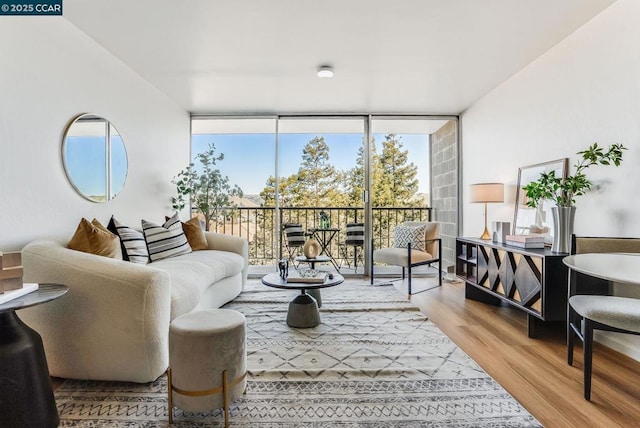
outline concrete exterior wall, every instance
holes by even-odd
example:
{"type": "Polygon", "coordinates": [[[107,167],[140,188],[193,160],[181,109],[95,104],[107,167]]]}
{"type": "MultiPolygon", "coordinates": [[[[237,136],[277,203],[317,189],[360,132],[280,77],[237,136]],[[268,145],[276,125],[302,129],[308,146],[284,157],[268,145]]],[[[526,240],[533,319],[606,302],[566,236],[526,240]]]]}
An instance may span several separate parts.
{"type": "Polygon", "coordinates": [[[431,135],[431,168],[432,172],[431,205],[433,209],[433,220],[441,223],[442,253],[442,266],[445,273],[447,266],[455,265],[455,242],[458,231],[458,159],[457,120],[451,120],[431,135]]]}

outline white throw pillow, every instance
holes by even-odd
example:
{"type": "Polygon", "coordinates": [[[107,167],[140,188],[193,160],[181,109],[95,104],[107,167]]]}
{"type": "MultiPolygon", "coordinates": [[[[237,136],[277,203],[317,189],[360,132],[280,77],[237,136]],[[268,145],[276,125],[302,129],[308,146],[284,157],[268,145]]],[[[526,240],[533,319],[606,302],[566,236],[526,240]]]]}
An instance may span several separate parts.
{"type": "Polygon", "coordinates": [[[394,228],[394,246],[397,248],[406,248],[410,242],[412,250],[425,251],[425,241],[426,225],[410,226],[399,225],[394,228]]]}

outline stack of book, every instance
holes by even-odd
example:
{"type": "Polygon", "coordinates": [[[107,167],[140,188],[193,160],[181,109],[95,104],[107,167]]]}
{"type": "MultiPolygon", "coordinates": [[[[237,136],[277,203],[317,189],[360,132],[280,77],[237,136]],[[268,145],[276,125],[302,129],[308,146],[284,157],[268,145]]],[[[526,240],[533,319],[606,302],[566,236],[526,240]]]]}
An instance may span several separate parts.
{"type": "Polygon", "coordinates": [[[544,248],[544,244],[545,234],[530,234],[528,235],[506,235],[506,244],[512,246],[529,249],[540,249],[544,248]]]}
{"type": "Polygon", "coordinates": [[[327,276],[327,272],[321,272],[317,271],[311,274],[306,272],[301,273],[296,271],[291,271],[286,279],[286,283],[299,283],[320,284],[324,283],[327,276]]]}

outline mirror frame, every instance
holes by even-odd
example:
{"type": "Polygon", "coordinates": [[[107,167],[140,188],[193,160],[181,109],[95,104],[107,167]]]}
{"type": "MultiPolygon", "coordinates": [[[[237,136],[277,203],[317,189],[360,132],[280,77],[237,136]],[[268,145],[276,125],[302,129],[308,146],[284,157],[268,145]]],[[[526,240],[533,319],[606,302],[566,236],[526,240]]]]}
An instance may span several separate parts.
{"type": "MultiPolygon", "coordinates": [[[[542,172],[556,171],[556,176],[566,178],[568,172],[569,158],[562,158],[556,160],[520,167],[518,171],[518,177],[516,191],[513,228],[511,234],[518,235],[528,234],[529,226],[518,226],[519,217],[522,224],[523,212],[535,211],[535,209],[528,207],[524,204],[525,193],[522,188],[533,181],[537,180],[542,172]]],[[[549,231],[545,237],[545,244],[550,245],[553,239],[554,233],[554,229],[551,211],[552,207],[556,206],[554,202],[550,200],[543,200],[541,208],[543,212],[544,226],[549,227],[549,231]]]]}
{"type": "Polygon", "coordinates": [[[68,181],[77,193],[87,200],[96,203],[104,203],[115,198],[121,192],[125,185],[128,175],[128,157],[127,150],[121,135],[113,123],[99,115],[91,113],[82,113],[73,117],[66,125],[62,136],[61,155],[64,170],[68,181]],[[79,120],[84,119],[93,119],[97,121],[103,121],[105,125],[105,188],[105,200],[93,198],[82,191],[72,177],[66,155],[67,143],[67,139],[72,128],[79,120]],[[112,186],[112,135],[119,135],[124,153],[124,157],[126,164],[122,185],[115,194],[113,193],[112,186]]]}

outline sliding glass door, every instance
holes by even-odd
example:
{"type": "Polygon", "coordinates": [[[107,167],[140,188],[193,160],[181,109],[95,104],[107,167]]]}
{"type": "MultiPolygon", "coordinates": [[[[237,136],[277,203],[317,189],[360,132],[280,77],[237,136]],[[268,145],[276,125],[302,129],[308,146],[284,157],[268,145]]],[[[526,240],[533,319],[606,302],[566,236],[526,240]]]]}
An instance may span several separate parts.
{"type": "MultiPolygon", "coordinates": [[[[371,120],[371,162],[372,226],[370,230],[374,248],[393,247],[394,231],[395,226],[405,221],[426,221],[431,219],[431,197],[430,148],[431,134],[441,127],[446,121],[435,120],[422,117],[407,118],[395,117],[373,116],[371,120]]],[[[397,274],[401,267],[389,266],[379,269],[383,273],[397,274]]]]}
{"type": "Polygon", "coordinates": [[[281,223],[300,223],[306,233],[320,242],[324,255],[329,257],[334,268],[351,273],[365,273],[364,248],[359,241],[347,240],[347,224],[364,223],[363,193],[365,189],[364,173],[365,165],[365,117],[293,117],[280,117],[278,124],[278,170],[281,223]]]}

